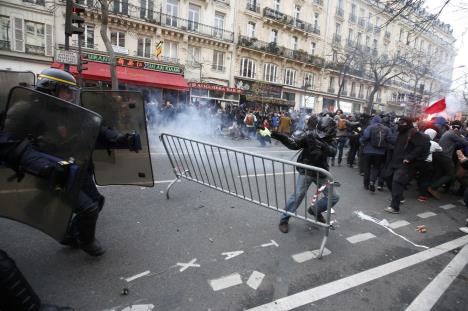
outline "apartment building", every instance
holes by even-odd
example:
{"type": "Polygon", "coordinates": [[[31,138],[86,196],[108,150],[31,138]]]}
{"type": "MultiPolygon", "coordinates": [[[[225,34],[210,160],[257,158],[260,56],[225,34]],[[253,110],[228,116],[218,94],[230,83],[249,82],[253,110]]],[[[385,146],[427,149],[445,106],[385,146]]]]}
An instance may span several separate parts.
{"type": "Polygon", "coordinates": [[[36,73],[47,67],[52,63],[53,59],[55,39],[55,18],[54,13],[50,6],[45,4],[45,0],[10,0],[6,1],[2,0],[0,3],[0,69],[23,70],[30,70],[36,73]]]}

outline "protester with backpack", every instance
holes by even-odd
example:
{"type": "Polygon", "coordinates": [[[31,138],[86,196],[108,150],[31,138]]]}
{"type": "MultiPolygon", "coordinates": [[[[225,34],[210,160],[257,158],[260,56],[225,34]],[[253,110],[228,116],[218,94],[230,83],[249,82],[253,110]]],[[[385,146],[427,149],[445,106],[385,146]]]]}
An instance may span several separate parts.
{"type": "Polygon", "coordinates": [[[255,124],[257,121],[256,116],[253,114],[251,110],[246,114],[246,115],[244,119],[244,123],[247,129],[248,135],[248,139],[250,139],[255,135],[255,131],[256,129],[255,124]]]}
{"type": "Polygon", "coordinates": [[[391,137],[391,131],[389,128],[382,124],[382,119],[378,116],[374,116],[371,122],[371,125],[366,128],[360,140],[363,145],[362,153],[364,158],[364,188],[373,192],[375,192],[375,184],[381,173],[385,162],[385,155],[387,146],[391,137]]]}
{"type": "MultiPolygon", "coordinates": [[[[338,156],[338,165],[341,165],[343,155],[343,151],[348,139],[349,134],[352,127],[359,124],[359,122],[352,122],[346,119],[346,115],[342,113],[336,116],[339,116],[337,122],[337,131],[336,138],[337,136],[338,156]]],[[[335,164],[335,157],[333,157],[331,163],[332,166],[336,165],[335,164]]]]}

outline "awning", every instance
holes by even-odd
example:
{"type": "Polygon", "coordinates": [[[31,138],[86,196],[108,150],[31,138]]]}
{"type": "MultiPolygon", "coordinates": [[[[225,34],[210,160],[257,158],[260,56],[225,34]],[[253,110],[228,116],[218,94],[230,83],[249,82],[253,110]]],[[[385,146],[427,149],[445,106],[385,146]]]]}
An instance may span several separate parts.
{"type": "MultiPolygon", "coordinates": [[[[149,70],[140,69],[117,66],[116,69],[119,81],[132,84],[138,85],[185,91],[189,91],[189,87],[183,76],[179,75],[149,70]]],[[[82,72],[83,79],[88,80],[111,81],[110,69],[110,65],[96,62],[88,62],[85,66],[87,69],[82,72]]],[[[63,64],[54,62],[51,67],[61,69],[65,68],[63,64]]],[[[78,74],[76,66],[70,66],[70,72],[75,75],[78,74]]]]}

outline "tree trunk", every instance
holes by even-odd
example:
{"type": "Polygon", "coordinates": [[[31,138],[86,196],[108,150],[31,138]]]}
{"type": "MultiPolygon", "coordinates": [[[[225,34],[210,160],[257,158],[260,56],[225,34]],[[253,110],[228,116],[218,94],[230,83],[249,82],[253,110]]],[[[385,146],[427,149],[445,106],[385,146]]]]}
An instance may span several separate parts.
{"type": "Polygon", "coordinates": [[[369,95],[368,101],[368,105],[367,109],[369,114],[372,114],[373,104],[374,97],[377,92],[379,88],[379,87],[374,86],[370,94],[369,95]]]}
{"type": "Polygon", "coordinates": [[[112,90],[118,90],[118,79],[116,69],[116,60],[115,53],[112,47],[108,34],[108,21],[109,5],[108,0],[100,0],[101,8],[102,20],[100,32],[101,36],[106,48],[109,57],[109,61],[111,78],[112,90]]]}

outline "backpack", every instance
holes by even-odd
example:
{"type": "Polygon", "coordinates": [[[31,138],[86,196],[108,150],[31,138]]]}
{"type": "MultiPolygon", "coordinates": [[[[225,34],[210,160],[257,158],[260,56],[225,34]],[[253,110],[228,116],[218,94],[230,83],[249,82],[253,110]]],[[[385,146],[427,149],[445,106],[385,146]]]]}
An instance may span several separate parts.
{"type": "Polygon", "coordinates": [[[371,129],[370,140],[371,145],[376,148],[385,148],[387,145],[387,133],[386,129],[383,125],[379,124],[378,124],[371,129]]]}
{"type": "Polygon", "coordinates": [[[252,114],[248,114],[245,119],[245,124],[248,125],[253,126],[254,122],[254,116],[252,114]]]}
{"type": "Polygon", "coordinates": [[[338,129],[340,130],[344,130],[348,127],[347,126],[346,120],[342,119],[339,119],[338,122],[338,129]]]}

